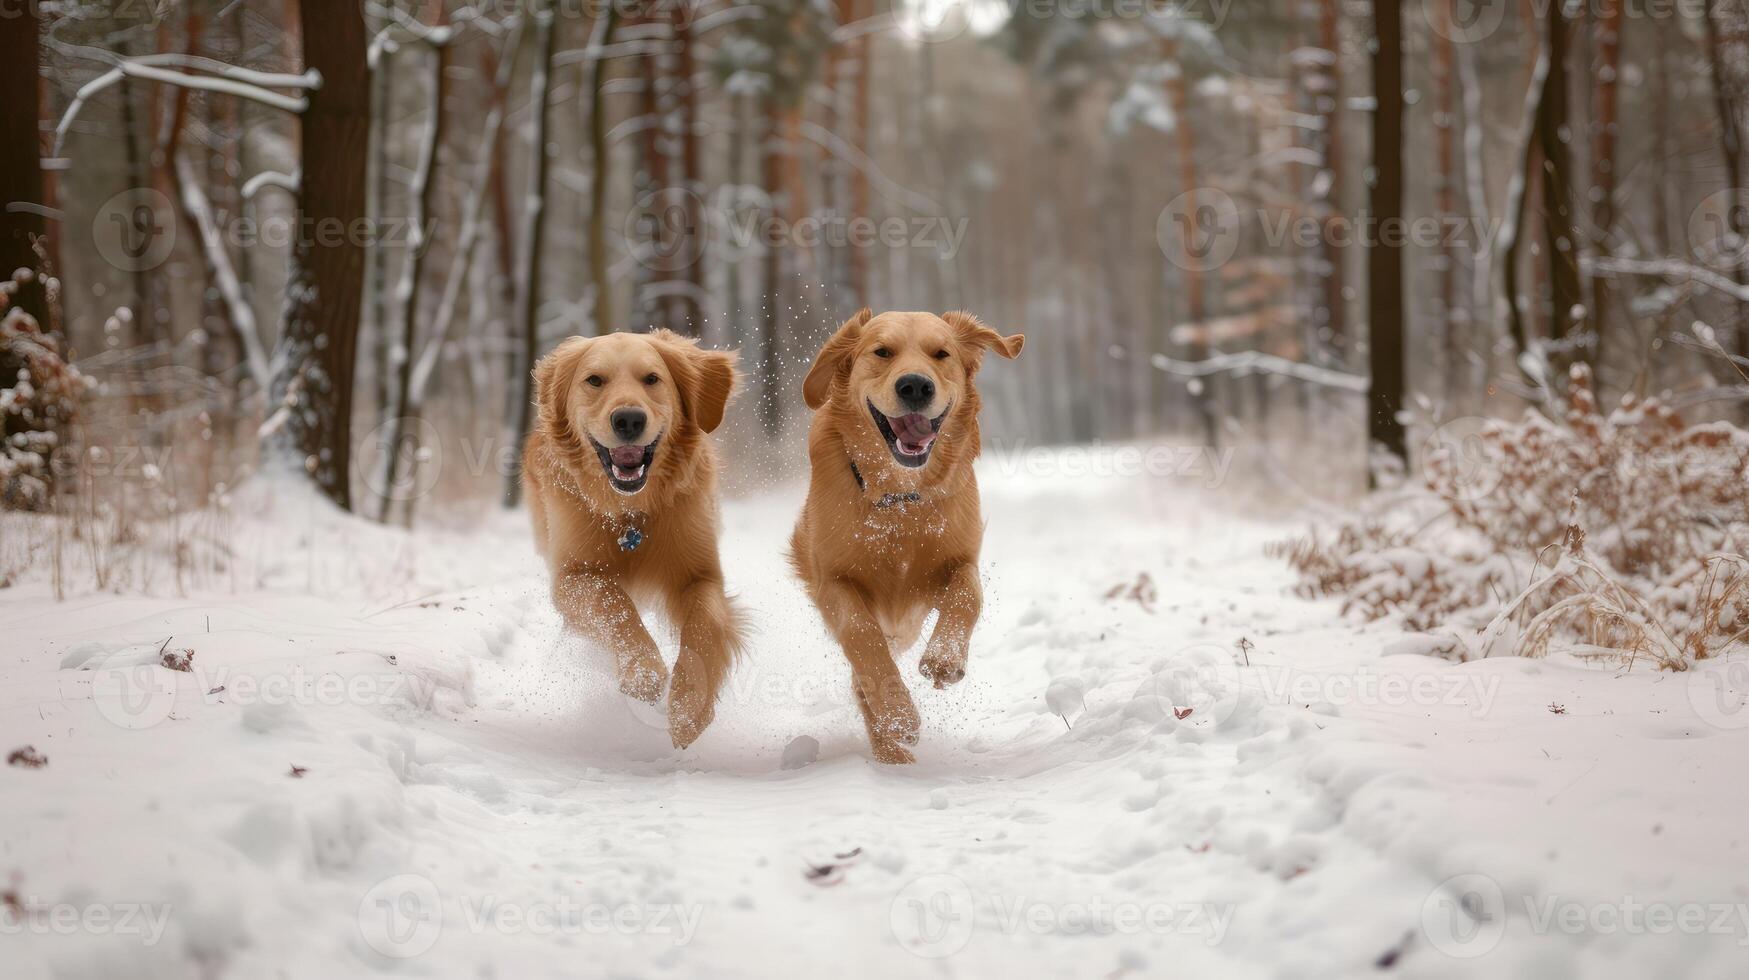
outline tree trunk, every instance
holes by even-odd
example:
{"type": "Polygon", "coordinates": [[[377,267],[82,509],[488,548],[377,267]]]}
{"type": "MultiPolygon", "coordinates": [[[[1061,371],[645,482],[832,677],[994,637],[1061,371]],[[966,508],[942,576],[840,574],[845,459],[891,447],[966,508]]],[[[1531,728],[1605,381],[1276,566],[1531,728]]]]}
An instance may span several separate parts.
{"type": "MultiPolygon", "coordinates": [[[[1168,95],[1175,121],[1173,130],[1179,175],[1179,185],[1183,193],[1191,195],[1185,210],[1192,215],[1198,214],[1197,193],[1200,185],[1194,156],[1195,136],[1190,123],[1187,90],[1177,37],[1169,37],[1164,42],[1164,59],[1176,68],[1167,81],[1168,95]]],[[[1193,261],[1182,268],[1187,323],[1196,328],[1206,319],[1207,312],[1202,272],[1193,261]]],[[[1200,418],[1206,446],[1213,448],[1219,445],[1220,434],[1211,392],[1213,378],[1209,377],[1192,386],[1197,413],[1200,418]]],[[[1198,332],[1187,346],[1186,359],[1197,361],[1206,359],[1210,352],[1206,339],[1198,332]]]]}
{"type": "MultiPolygon", "coordinates": [[[[1594,252],[1601,256],[1609,253],[1609,238],[1615,219],[1614,195],[1618,89],[1620,62],[1620,34],[1623,23],[1623,0],[1599,0],[1601,8],[1598,14],[1596,64],[1592,112],[1594,123],[1591,157],[1591,183],[1593,199],[1594,252]]],[[[1609,277],[1596,275],[1591,278],[1591,318],[1601,350],[1610,302],[1609,277]]]]}
{"type": "MultiPolygon", "coordinates": [[[[400,281],[397,288],[401,317],[395,362],[397,379],[391,441],[384,447],[383,457],[387,478],[379,485],[383,493],[378,519],[385,524],[389,521],[403,462],[416,466],[418,436],[409,431],[409,424],[419,409],[414,400],[413,369],[416,357],[420,309],[419,299],[424,260],[434,228],[433,216],[436,194],[435,172],[444,135],[445,76],[448,60],[448,47],[438,43],[429,51],[430,71],[427,83],[427,109],[421,151],[410,189],[412,207],[400,281]]],[[[448,20],[441,0],[434,0],[434,26],[442,27],[448,20]]],[[[411,527],[415,499],[405,499],[405,523],[411,527]]],[[[430,342],[442,344],[442,338],[435,335],[430,342]]]]}
{"type": "MultiPolygon", "coordinates": [[[[870,130],[872,58],[871,34],[865,32],[856,39],[853,56],[855,67],[852,96],[856,144],[871,161],[875,150],[870,130]]],[[[850,276],[856,309],[870,304],[870,248],[852,246],[850,257],[850,276]]],[[[851,218],[872,220],[872,197],[867,167],[851,167],[851,218]]],[[[857,18],[867,16],[868,0],[851,0],[850,6],[857,18]]]]}
{"type": "MultiPolygon", "coordinates": [[[[365,293],[367,312],[362,328],[375,359],[373,383],[379,412],[388,413],[394,397],[392,382],[394,377],[387,264],[390,250],[379,244],[367,254],[365,293]]],[[[387,212],[390,181],[389,174],[388,133],[391,128],[390,111],[394,103],[395,52],[386,46],[378,53],[378,61],[372,73],[373,123],[370,134],[368,216],[380,228],[387,212]]]]}
{"type": "MultiPolygon", "coordinates": [[[[653,53],[640,56],[637,61],[641,76],[640,101],[640,146],[642,165],[636,205],[646,206],[650,220],[647,226],[650,242],[631,245],[647,249],[638,264],[641,286],[634,289],[634,307],[638,312],[640,329],[676,326],[669,285],[673,275],[667,259],[674,254],[668,237],[669,225],[664,212],[671,200],[672,171],[665,140],[666,100],[663,84],[665,58],[653,53]]],[[[655,19],[647,17],[640,26],[649,26],[655,19]]]]}
{"type": "MultiPolygon", "coordinates": [[[[1381,232],[1400,228],[1403,202],[1402,135],[1403,109],[1401,0],[1373,0],[1376,42],[1372,63],[1376,106],[1373,124],[1374,177],[1369,207],[1377,232],[1367,237],[1370,382],[1368,392],[1369,442],[1404,465],[1407,461],[1406,431],[1399,415],[1403,405],[1405,379],[1403,266],[1401,236],[1381,232]]],[[[1378,487],[1380,472],[1369,464],[1369,485],[1378,487]]]]}
{"type": "Polygon", "coordinates": [[[506,507],[515,507],[520,501],[522,448],[532,427],[534,407],[533,368],[540,354],[539,317],[549,155],[547,151],[548,116],[554,36],[554,10],[549,4],[533,12],[536,57],[531,71],[529,110],[531,116],[528,183],[524,194],[525,210],[518,263],[520,269],[514,322],[522,336],[522,354],[513,389],[517,394],[508,478],[505,494],[506,507]]]}
{"type": "Polygon", "coordinates": [[[1551,291],[1550,336],[1563,342],[1556,367],[1581,360],[1589,361],[1596,348],[1581,335],[1586,328],[1578,260],[1579,247],[1575,217],[1570,145],[1564,136],[1569,130],[1569,119],[1566,62],[1570,29],[1561,2],[1550,2],[1546,16],[1549,63],[1545,84],[1539,138],[1543,163],[1542,178],[1545,234],[1551,291]]]}
{"type": "MultiPolygon", "coordinates": [[[[1706,0],[1704,13],[1708,53],[1714,89],[1714,105],[1718,123],[1728,197],[1726,212],[1729,229],[1738,239],[1732,250],[1729,274],[1739,285],[1749,281],[1749,271],[1742,260],[1742,238],[1749,230],[1744,224],[1745,203],[1743,190],[1742,129],[1736,96],[1728,71],[1725,47],[1730,37],[1721,25],[1723,0],[1706,0]]],[[[1749,356],[1749,304],[1738,302],[1735,309],[1736,316],[1735,333],[1737,354],[1749,356]]]]}
{"type": "MultiPolygon", "coordinates": [[[[778,347],[779,321],[784,268],[782,236],[773,236],[765,244],[763,271],[764,288],[760,332],[760,376],[762,391],[760,418],[764,432],[772,439],[780,435],[782,424],[782,383],[778,347]]],[[[761,149],[763,180],[772,218],[781,219],[785,212],[786,130],[780,123],[783,111],[768,93],[765,102],[765,114],[768,125],[761,149]]]]}
{"type": "Polygon", "coordinates": [[[1328,343],[1337,351],[1340,358],[1346,358],[1347,306],[1344,290],[1343,253],[1335,243],[1339,238],[1331,226],[1343,220],[1343,150],[1341,118],[1343,100],[1341,80],[1341,44],[1338,0],[1320,0],[1319,43],[1333,57],[1327,69],[1326,91],[1320,98],[1323,133],[1322,166],[1329,176],[1329,185],[1324,204],[1324,220],[1326,227],[1323,246],[1325,264],[1324,301],[1327,312],[1328,343]]]}
{"type": "MultiPolygon", "coordinates": [[[[36,4],[25,4],[9,16],[0,16],[0,92],[5,92],[10,107],[0,115],[0,279],[11,278],[16,269],[40,269],[41,263],[32,246],[32,237],[44,234],[43,208],[47,207],[41,164],[42,145],[38,126],[39,86],[39,28],[36,4]]],[[[34,276],[29,287],[21,288],[14,301],[41,324],[48,326],[45,298],[34,276]]]]}
{"type": "MultiPolygon", "coordinates": [[[[1452,0],[1441,0],[1438,13],[1447,29],[1432,31],[1435,108],[1434,118],[1436,215],[1448,221],[1458,214],[1456,187],[1457,181],[1456,152],[1455,45],[1452,39],[1452,0]]],[[[1443,393],[1448,403],[1457,396],[1460,388],[1459,367],[1462,357],[1464,337],[1460,327],[1457,308],[1457,254],[1443,243],[1446,237],[1442,235],[1435,255],[1439,283],[1437,303],[1438,329],[1443,342],[1443,393]]]]}
{"type": "Polygon", "coordinates": [[[292,255],[280,356],[283,362],[275,380],[273,403],[286,414],[275,438],[282,454],[288,452],[324,495],[341,508],[350,509],[351,412],[364,268],[364,245],[355,231],[365,212],[369,130],[369,81],[366,57],[367,37],[361,6],[349,0],[299,0],[298,9],[301,37],[322,40],[304,47],[305,67],[319,71],[324,84],[309,94],[309,105],[302,118],[301,179],[298,197],[298,229],[292,255]]]}
{"type": "MultiPolygon", "coordinates": [[[[608,130],[604,92],[607,58],[598,58],[589,62],[584,77],[584,85],[589,97],[589,115],[588,126],[591,164],[593,168],[590,185],[590,209],[587,232],[589,270],[594,289],[593,315],[596,335],[607,333],[615,329],[606,247],[606,209],[612,160],[607,138],[608,130]]],[[[619,4],[610,2],[593,29],[591,46],[599,49],[611,44],[618,24],[619,4]]]]}
{"type": "Polygon", "coordinates": [[[691,28],[692,6],[674,2],[670,14],[676,53],[675,67],[671,84],[674,89],[681,145],[681,192],[676,199],[682,209],[681,225],[677,233],[682,239],[674,243],[675,254],[684,257],[685,267],[677,279],[687,285],[688,293],[673,300],[670,305],[676,320],[675,327],[688,335],[698,335],[706,312],[699,302],[704,293],[706,248],[704,241],[690,242],[685,238],[704,235],[699,195],[703,187],[698,126],[691,28]]]}

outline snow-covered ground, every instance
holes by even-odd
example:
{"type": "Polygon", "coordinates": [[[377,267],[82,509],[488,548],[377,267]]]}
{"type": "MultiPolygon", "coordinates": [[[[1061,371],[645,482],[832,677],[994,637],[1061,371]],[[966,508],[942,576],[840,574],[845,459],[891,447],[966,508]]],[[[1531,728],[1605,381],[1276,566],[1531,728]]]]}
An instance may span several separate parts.
{"type": "Polygon", "coordinates": [[[915,685],[925,724],[914,767],[869,762],[843,663],[786,568],[781,555],[799,491],[726,506],[725,562],[757,633],[709,732],[687,752],[671,749],[663,721],[616,694],[599,655],[562,636],[520,515],[491,515],[469,533],[391,531],[292,503],[232,527],[233,581],[180,596],[166,573],[153,596],[86,594],[55,602],[46,572],[0,591],[0,753],[35,747],[0,769],[0,957],[6,977],[671,976],[1243,976],[1730,977],[1749,971],[1748,664],[1738,661],[1684,674],[1510,658],[1461,665],[1408,654],[1392,627],[1344,623],[1333,604],[1292,598],[1287,573],[1261,547],[1296,528],[1236,518],[1180,481],[985,476],[987,604],[966,683],[942,692],[915,685]]]}

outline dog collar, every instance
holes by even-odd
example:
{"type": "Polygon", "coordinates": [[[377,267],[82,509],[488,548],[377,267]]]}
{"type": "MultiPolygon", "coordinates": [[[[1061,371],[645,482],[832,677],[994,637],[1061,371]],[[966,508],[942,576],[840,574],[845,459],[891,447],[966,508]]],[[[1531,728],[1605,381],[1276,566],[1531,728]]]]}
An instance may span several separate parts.
{"type": "MultiPolygon", "coordinates": [[[[873,506],[879,509],[883,509],[906,503],[917,503],[922,501],[923,497],[919,491],[908,491],[901,493],[890,493],[884,494],[874,502],[873,506]]],[[[851,471],[861,492],[866,493],[866,482],[853,459],[847,458],[851,471]]]]}

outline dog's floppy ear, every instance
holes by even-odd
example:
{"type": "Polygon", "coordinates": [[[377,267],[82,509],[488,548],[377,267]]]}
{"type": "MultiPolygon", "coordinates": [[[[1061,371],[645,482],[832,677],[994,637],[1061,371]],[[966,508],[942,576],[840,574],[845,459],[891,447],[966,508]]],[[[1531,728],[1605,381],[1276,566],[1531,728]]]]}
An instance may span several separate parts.
{"type": "Polygon", "coordinates": [[[564,449],[580,449],[580,443],[572,429],[566,408],[567,397],[574,385],[577,368],[590,338],[574,336],[563,341],[537,363],[533,370],[539,423],[552,441],[564,449]]]}
{"type": "Polygon", "coordinates": [[[944,314],[943,319],[952,327],[961,346],[971,355],[972,365],[976,365],[984,350],[992,350],[1007,359],[1015,359],[1024,347],[1025,337],[1021,334],[1010,335],[1005,337],[979,320],[975,315],[964,311],[954,311],[944,314]]]}
{"type": "Polygon", "coordinates": [[[864,327],[873,315],[866,306],[844,323],[819,351],[803,385],[804,400],[809,409],[818,410],[826,402],[833,380],[848,367],[849,356],[860,339],[864,327]]]}
{"type": "Polygon", "coordinates": [[[697,342],[666,329],[658,329],[650,333],[674,378],[680,398],[682,412],[706,433],[713,432],[721,424],[727,403],[736,381],[737,352],[701,349],[697,342]]]}

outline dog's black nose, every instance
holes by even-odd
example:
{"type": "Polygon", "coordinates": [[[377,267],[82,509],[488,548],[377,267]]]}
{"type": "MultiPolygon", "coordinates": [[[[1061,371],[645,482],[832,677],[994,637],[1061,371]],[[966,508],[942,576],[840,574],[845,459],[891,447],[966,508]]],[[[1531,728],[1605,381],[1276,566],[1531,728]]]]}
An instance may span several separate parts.
{"type": "Polygon", "coordinates": [[[615,435],[625,442],[633,442],[640,438],[646,428],[647,415],[642,409],[623,408],[614,411],[611,415],[611,424],[615,435]]]}
{"type": "Polygon", "coordinates": [[[920,410],[929,406],[935,395],[935,383],[929,378],[919,374],[908,374],[899,378],[895,385],[896,394],[903,405],[914,410],[920,410]]]}

